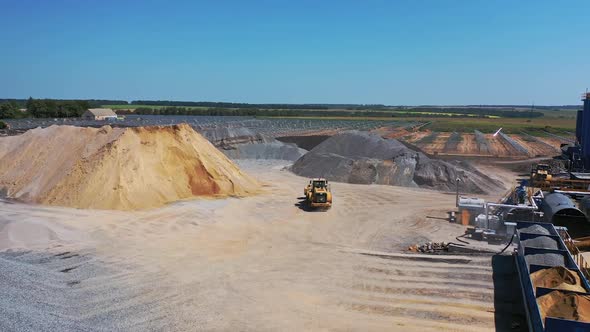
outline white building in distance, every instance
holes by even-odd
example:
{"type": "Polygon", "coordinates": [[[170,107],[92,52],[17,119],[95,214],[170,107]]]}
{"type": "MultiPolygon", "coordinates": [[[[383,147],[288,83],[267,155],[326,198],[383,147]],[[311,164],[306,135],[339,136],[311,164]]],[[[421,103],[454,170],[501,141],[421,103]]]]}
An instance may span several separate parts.
{"type": "Polygon", "coordinates": [[[91,108],[93,109],[89,109],[84,113],[82,114],[82,118],[86,120],[117,120],[117,115],[112,109],[106,108],[91,108]]]}

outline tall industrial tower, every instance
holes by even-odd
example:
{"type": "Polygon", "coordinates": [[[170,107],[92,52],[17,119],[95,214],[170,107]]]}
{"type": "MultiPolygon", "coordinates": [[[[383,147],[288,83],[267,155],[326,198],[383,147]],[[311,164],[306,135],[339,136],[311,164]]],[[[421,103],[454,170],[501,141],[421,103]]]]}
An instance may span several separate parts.
{"type": "Polygon", "coordinates": [[[576,136],[582,148],[582,158],[584,162],[586,169],[590,169],[590,93],[588,91],[582,95],[582,100],[584,104],[582,111],[578,111],[577,120],[576,132],[576,136]]]}

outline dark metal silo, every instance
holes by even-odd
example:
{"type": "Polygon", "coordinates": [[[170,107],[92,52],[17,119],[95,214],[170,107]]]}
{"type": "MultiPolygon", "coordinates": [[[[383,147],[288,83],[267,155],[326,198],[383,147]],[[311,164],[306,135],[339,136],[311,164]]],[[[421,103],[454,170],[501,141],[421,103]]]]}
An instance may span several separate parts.
{"type": "Polygon", "coordinates": [[[568,228],[568,231],[572,237],[590,236],[590,224],[585,215],[568,196],[558,193],[552,193],[545,196],[543,203],[542,208],[546,222],[550,222],[557,226],[563,226],[568,228]]]}

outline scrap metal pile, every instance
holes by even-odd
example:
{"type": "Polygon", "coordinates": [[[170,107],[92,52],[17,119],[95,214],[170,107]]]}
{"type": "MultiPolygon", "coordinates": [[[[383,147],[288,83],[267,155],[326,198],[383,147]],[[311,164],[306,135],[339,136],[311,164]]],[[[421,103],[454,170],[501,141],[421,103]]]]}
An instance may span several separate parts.
{"type": "Polygon", "coordinates": [[[426,242],[428,243],[412,245],[407,249],[410,251],[424,253],[434,253],[446,251],[449,251],[449,247],[450,243],[442,242],[426,242]]]}

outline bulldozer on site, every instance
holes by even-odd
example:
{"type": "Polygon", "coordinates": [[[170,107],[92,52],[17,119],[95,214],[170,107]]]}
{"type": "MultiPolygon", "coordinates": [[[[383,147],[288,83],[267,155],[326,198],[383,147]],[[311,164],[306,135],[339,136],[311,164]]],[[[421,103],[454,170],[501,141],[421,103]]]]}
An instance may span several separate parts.
{"type": "Polygon", "coordinates": [[[309,183],[304,189],[305,202],[308,208],[315,209],[329,209],[332,204],[332,194],[327,180],[323,178],[315,178],[311,179],[309,183]]]}
{"type": "Polygon", "coordinates": [[[538,164],[533,167],[531,174],[531,185],[533,186],[542,187],[550,183],[552,179],[552,175],[550,172],[550,166],[547,164],[538,164]]]}

